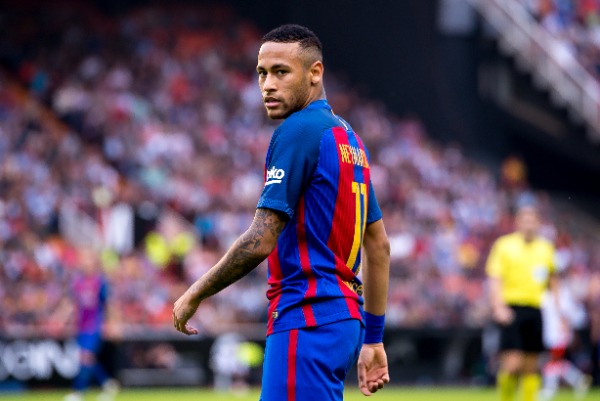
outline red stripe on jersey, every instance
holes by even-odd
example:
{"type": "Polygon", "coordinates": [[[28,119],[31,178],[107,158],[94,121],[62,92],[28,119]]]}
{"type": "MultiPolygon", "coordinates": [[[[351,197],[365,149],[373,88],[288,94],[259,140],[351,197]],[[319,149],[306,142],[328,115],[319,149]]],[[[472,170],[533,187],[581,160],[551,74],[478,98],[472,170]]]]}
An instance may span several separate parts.
{"type": "MultiPolygon", "coordinates": [[[[367,188],[367,197],[368,197],[370,187],[371,183],[370,176],[370,168],[362,167],[362,171],[364,179],[365,184],[366,182],[367,188]]],[[[364,153],[364,154],[366,158],[367,153],[364,144],[361,139],[358,135],[356,135],[356,139],[360,148],[364,153]]],[[[365,220],[369,216],[364,216],[365,220]]],[[[368,203],[369,199],[367,198],[367,205],[368,203]]]]}
{"type": "Polygon", "coordinates": [[[278,248],[277,245],[268,258],[269,277],[268,281],[269,287],[267,291],[267,298],[269,299],[267,336],[273,332],[273,324],[276,317],[274,314],[276,311],[282,293],[281,288],[281,280],[283,279],[283,275],[280,266],[278,254],[278,248]]]}
{"type": "MultiPolygon", "coordinates": [[[[359,309],[358,302],[358,295],[338,276],[337,278],[339,287],[345,298],[346,304],[348,308],[351,317],[362,321],[362,316],[359,309]]],[[[336,266],[336,269],[343,268],[347,269],[347,265],[341,266],[336,266]]]]}
{"type": "Polygon", "coordinates": [[[354,237],[355,223],[355,195],[352,191],[352,183],[354,179],[354,164],[341,161],[341,154],[339,150],[339,145],[349,145],[347,132],[342,127],[336,127],[332,129],[336,145],[336,149],[338,156],[339,169],[338,190],[330,235],[328,241],[328,246],[334,253],[336,260],[336,268],[342,276],[343,280],[348,281],[354,279],[354,274],[349,268],[342,269],[337,267],[345,266],[350,254],[354,237]]]}
{"type": "MultiPolygon", "coordinates": [[[[308,246],[306,238],[305,213],[305,208],[304,199],[302,196],[298,204],[297,217],[298,215],[297,225],[297,230],[298,246],[301,268],[308,281],[308,287],[304,295],[304,299],[314,298],[316,295],[316,280],[310,264],[308,246]]],[[[307,326],[311,327],[316,326],[316,322],[311,304],[305,304],[302,308],[307,326]]]]}
{"type": "Polygon", "coordinates": [[[288,349],[288,359],[287,390],[287,401],[296,401],[296,361],[297,353],[298,333],[298,329],[292,329],[290,333],[288,349]]]}
{"type": "Polygon", "coordinates": [[[335,141],[338,152],[339,173],[338,184],[338,191],[332,224],[332,228],[328,242],[328,246],[334,252],[338,284],[340,290],[344,296],[351,317],[362,320],[358,304],[358,295],[345,283],[352,281],[355,276],[351,269],[345,264],[351,252],[354,235],[356,212],[356,197],[352,190],[352,183],[354,180],[354,164],[346,163],[341,160],[342,156],[339,150],[339,145],[349,145],[348,136],[347,132],[340,127],[335,127],[333,131],[335,141]]]}

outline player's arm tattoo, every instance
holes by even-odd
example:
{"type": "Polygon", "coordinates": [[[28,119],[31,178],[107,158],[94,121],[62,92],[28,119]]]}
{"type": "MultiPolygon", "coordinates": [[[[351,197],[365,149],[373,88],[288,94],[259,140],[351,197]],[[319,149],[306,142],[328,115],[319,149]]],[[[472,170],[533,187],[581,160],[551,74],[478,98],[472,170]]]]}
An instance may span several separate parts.
{"type": "Polygon", "coordinates": [[[202,300],[217,293],[246,275],[260,264],[274,248],[278,238],[288,220],[287,214],[269,209],[259,208],[249,229],[239,237],[219,262],[202,277],[194,283],[192,288],[198,299],[202,300]]]}

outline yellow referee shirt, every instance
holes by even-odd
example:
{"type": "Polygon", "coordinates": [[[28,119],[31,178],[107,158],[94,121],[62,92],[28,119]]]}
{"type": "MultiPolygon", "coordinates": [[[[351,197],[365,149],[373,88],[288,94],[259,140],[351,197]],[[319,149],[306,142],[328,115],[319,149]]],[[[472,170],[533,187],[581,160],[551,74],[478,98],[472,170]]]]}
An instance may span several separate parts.
{"type": "Polygon", "coordinates": [[[529,306],[539,308],[541,304],[543,294],[547,287],[549,275],[554,271],[554,246],[548,240],[538,237],[527,243],[521,233],[515,232],[498,238],[494,243],[487,261],[486,270],[489,276],[500,280],[502,289],[501,294],[504,301],[507,305],[529,306]]]}

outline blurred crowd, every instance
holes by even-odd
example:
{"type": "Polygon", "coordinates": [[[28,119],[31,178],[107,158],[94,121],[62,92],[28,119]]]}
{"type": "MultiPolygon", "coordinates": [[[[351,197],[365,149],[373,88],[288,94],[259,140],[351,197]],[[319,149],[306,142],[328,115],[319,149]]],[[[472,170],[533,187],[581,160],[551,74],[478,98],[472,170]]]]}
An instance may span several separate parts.
{"type": "Polygon", "coordinates": [[[556,47],[552,49],[555,56],[560,63],[567,67],[572,60],[577,60],[594,76],[600,80],[600,0],[521,0],[526,4],[527,8],[540,24],[559,40],[556,47]]]}
{"type": "MultiPolygon", "coordinates": [[[[73,327],[60,305],[69,301],[70,286],[82,250],[93,249],[111,287],[106,331],[112,337],[173,334],[171,313],[173,303],[189,284],[212,266],[251,221],[263,183],[264,157],[275,123],[266,118],[254,71],[261,33],[251,24],[238,18],[228,7],[170,6],[168,10],[147,5],[117,16],[108,16],[83,3],[71,2],[66,8],[48,4],[26,12],[16,9],[0,23],[0,56],[7,69],[0,76],[0,330],[9,336],[68,335],[73,327]]],[[[335,112],[345,117],[366,142],[372,157],[372,176],[392,246],[390,296],[386,323],[392,327],[482,327],[489,321],[484,265],[492,240],[512,229],[512,210],[519,201],[536,198],[545,219],[543,233],[557,244],[557,263],[581,302],[598,301],[600,289],[587,284],[600,279],[600,250],[577,218],[554,207],[547,194],[530,190],[525,163],[517,156],[510,156],[497,172],[468,158],[458,145],[442,145],[431,140],[423,123],[415,116],[396,117],[386,112],[384,105],[359,97],[354,88],[326,74],[326,91],[335,112]]],[[[191,323],[203,333],[214,334],[266,321],[266,264],[262,265],[246,278],[203,303],[191,323]]]]}

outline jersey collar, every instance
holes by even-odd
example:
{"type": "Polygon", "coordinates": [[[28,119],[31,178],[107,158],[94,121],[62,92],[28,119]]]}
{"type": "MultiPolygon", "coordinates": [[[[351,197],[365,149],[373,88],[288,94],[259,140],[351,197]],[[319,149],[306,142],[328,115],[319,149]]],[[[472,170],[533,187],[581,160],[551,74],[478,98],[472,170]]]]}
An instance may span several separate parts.
{"type": "Polygon", "coordinates": [[[535,235],[533,239],[531,241],[527,242],[523,233],[517,231],[516,233],[519,239],[523,244],[528,245],[533,243],[537,241],[539,237],[538,235],[535,235]]]}
{"type": "Polygon", "coordinates": [[[330,110],[331,110],[331,108],[326,99],[319,99],[310,103],[306,108],[307,109],[313,109],[324,108],[330,110]]]}

